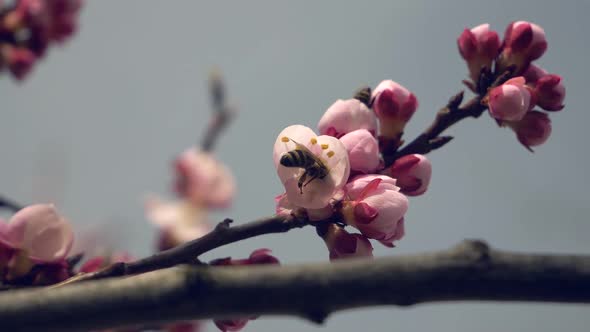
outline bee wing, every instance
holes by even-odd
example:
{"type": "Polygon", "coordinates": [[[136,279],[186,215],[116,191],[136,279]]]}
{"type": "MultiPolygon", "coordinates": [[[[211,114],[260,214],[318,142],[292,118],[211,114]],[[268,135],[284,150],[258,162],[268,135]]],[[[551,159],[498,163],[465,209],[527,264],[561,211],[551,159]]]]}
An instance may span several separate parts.
{"type": "Polygon", "coordinates": [[[291,138],[289,138],[294,144],[295,142],[295,148],[296,150],[300,150],[302,151],[310,154],[310,157],[317,158],[306,146],[298,142],[291,138]]]}

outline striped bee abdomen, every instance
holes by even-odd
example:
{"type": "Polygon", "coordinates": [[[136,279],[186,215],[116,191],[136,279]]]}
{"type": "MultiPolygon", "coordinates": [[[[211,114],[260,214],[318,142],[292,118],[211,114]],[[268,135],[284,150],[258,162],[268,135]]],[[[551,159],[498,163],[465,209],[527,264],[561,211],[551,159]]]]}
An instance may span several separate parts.
{"type": "Polygon", "coordinates": [[[287,152],[283,154],[280,160],[280,164],[286,167],[294,167],[307,168],[311,166],[315,163],[315,159],[313,156],[309,156],[305,151],[299,149],[295,149],[287,152]]]}

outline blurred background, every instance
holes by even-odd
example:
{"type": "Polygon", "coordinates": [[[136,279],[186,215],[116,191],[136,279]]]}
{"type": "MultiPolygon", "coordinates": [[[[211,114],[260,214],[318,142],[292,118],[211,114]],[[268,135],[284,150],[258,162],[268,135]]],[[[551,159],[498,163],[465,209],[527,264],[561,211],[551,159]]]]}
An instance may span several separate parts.
{"type": "MultiPolygon", "coordinates": [[[[206,77],[213,67],[221,68],[231,100],[239,109],[238,116],[218,142],[215,153],[233,169],[239,192],[232,209],[212,215],[213,222],[228,216],[242,223],[274,212],[274,196],[283,192],[270,156],[276,135],[290,123],[315,127],[320,116],[337,98],[349,98],[360,85],[376,86],[383,79],[394,79],[415,93],[421,105],[406,129],[406,136],[411,139],[430,123],[436,111],[459,90],[468,70],[457,52],[456,39],[464,28],[487,22],[502,35],[507,24],[521,18],[543,26],[550,46],[538,63],[549,71],[563,76],[567,91],[565,111],[551,115],[554,134],[532,154],[523,148],[509,129],[500,129],[485,113],[479,120],[467,119],[446,132],[457,137],[449,145],[429,155],[433,165],[433,179],[426,195],[411,199],[405,237],[394,250],[375,245],[377,257],[447,248],[465,238],[483,238],[496,248],[525,251],[590,254],[590,203],[588,191],[590,162],[587,140],[590,113],[586,110],[589,50],[587,16],[590,11],[590,1],[358,1],[275,1],[219,2],[131,0],[85,1],[78,34],[62,48],[53,48],[28,79],[18,85],[5,74],[0,80],[0,154],[1,158],[0,193],[23,203],[54,201],[73,223],[85,245],[91,245],[93,236],[140,257],[153,251],[155,229],[145,221],[142,202],[148,193],[171,196],[171,158],[199,141],[211,115],[206,77]]],[[[578,305],[474,303],[443,303],[404,308],[372,308],[338,313],[330,318],[322,331],[525,331],[586,330],[590,322],[587,307],[578,305]]],[[[311,227],[280,235],[263,236],[209,252],[205,259],[225,256],[246,257],[254,248],[269,247],[285,264],[328,260],[327,249],[311,227]]],[[[319,327],[294,318],[263,317],[246,325],[245,331],[312,331],[319,327]]]]}

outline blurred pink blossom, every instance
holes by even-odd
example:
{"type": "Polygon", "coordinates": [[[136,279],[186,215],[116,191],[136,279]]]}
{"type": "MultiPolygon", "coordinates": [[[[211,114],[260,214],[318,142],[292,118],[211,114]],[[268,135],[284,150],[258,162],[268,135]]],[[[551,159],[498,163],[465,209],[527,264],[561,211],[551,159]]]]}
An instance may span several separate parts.
{"type": "Polygon", "coordinates": [[[159,228],[158,250],[165,250],[201,237],[211,231],[211,227],[207,220],[207,210],[186,200],[182,200],[167,202],[161,200],[155,197],[150,197],[146,202],[145,210],[147,219],[159,228]]]}
{"type": "Polygon", "coordinates": [[[230,205],[235,193],[235,182],[233,176],[227,167],[215,159],[211,154],[191,148],[182,153],[174,162],[176,172],[175,189],[180,196],[196,204],[205,206],[209,208],[224,208],[230,205]]]}
{"type": "Polygon", "coordinates": [[[26,253],[31,260],[37,263],[58,263],[63,261],[69,252],[73,243],[73,233],[70,224],[59,214],[54,205],[50,204],[37,204],[26,207],[19,211],[10,219],[8,223],[0,223],[0,243],[10,248],[22,250],[26,253]]]}

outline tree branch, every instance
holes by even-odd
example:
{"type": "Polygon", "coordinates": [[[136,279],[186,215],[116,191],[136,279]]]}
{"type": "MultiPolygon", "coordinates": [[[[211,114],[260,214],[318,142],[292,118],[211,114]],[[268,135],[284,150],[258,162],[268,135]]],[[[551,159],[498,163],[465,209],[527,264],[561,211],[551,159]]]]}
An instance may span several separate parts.
{"type": "Polygon", "coordinates": [[[211,74],[209,79],[210,93],[213,112],[211,120],[201,141],[201,149],[204,151],[212,151],[217,140],[222,131],[226,128],[236,111],[232,107],[228,105],[225,86],[220,74],[216,69],[211,74]]]}
{"type": "Polygon", "coordinates": [[[425,154],[441,147],[451,140],[452,136],[439,136],[447,129],[456,123],[468,117],[478,118],[487,108],[487,104],[484,99],[489,89],[501,85],[512,76],[514,68],[511,67],[501,74],[495,74],[484,68],[480,75],[480,79],[477,85],[470,83],[470,89],[477,95],[460,107],[463,100],[464,92],[462,91],[450,98],[446,106],[437,112],[435,119],[432,123],[425,131],[404,147],[393,154],[383,155],[386,167],[392,164],[397,159],[406,155],[413,154],[425,154]]]}
{"type": "Polygon", "coordinates": [[[274,233],[283,233],[295,228],[300,228],[310,224],[306,218],[298,218],[291,216],[273,216],[264,218],[240,225],[231,227],[232,219],[226,219],[217,225],[213,231],[207,234],[202,237],[165,251],[160,252],[153,255],[133,262],[125,263],[115,263],[101,270],[91,273],[78,275],[71,278],[58,285],[70,284],[68,283],[118,276],[137,274],[166,268],[185,263],[189,264],[195,262],[198,256],[204,253],[224,245],[260,235],[274,233]]]}
{"type": "Polygon", "coordinates": [[[451,249],[444,251],[371,260],[352,260],[330,263],[287,266],[212,267],[198,266],[181,266],[126,278],[117,278],[82,283],[54,289],[20,290],[0,294],[0,321],[3,329],[11,331],[72,331],[179,320],[259,315],[289,315],[302,317],[321,324],[332,312],[345,309],[381,305],[396,305],[405,306],[428,302],[455,301],[512,301],[590,303],[590,256],[529,254],[492,250],[482,241],[466,241],[451,249]]]}

